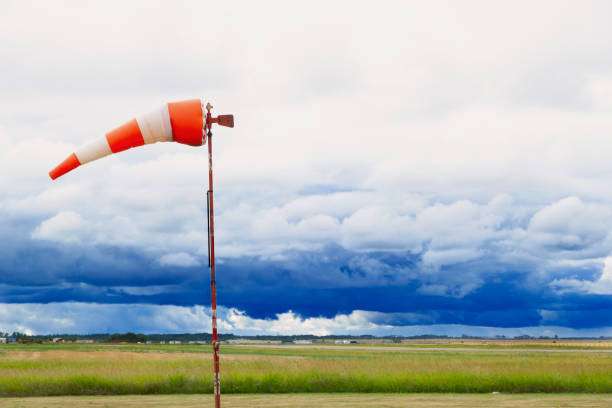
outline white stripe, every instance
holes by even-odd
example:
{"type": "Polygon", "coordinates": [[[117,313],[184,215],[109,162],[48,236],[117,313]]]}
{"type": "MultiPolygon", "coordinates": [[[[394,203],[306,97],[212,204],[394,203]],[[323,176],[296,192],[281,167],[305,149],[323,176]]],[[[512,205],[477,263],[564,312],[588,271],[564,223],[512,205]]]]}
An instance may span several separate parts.
{"type": "Polygon", "coordinates": [[[93,161],[106,156],[112,153],[106,137],[102,137],[92,141],[85,145],[75,151],[75,154],[80,163],[83,164],[93,161]]]}
{"type": "Polygon", "coordinates": [[[136,118],[139,127],[145,144],[149,144],[159,142],[173,141],[172,131],[167,103],[161,108],[152,112],[148,113],[136,118]]]}

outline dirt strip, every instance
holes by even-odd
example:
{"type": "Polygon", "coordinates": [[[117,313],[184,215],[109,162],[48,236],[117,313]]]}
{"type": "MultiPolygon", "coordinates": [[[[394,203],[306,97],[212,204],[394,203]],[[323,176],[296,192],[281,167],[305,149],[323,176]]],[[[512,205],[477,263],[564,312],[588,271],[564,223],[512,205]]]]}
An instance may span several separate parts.
{"type": "MultiPolygon", "coordinates": [[[[360,408],[383,407],[392,408],[481,408],[488,407],[504,408],[527,407],[534,408],[573,407],[577,408],[612,407],[612,394],[595,395],[575,394],[439,394],[398,394],[394,395],[374,394],[256,394],[254,395],[226,395],[222,397],[222,407],[227,408],[318,408],[322,407],[339,408],[355,407],[360,408]]],[[[148,395],[146,396],[115,396],[10,398],[0,399],[0,407],[13,408],[49,408],[80,407],[103,408],[134,408],[138,407],[149,408],[193,408],[213,405],[212,395],[162,395],[156,396],[148,395]]]]}

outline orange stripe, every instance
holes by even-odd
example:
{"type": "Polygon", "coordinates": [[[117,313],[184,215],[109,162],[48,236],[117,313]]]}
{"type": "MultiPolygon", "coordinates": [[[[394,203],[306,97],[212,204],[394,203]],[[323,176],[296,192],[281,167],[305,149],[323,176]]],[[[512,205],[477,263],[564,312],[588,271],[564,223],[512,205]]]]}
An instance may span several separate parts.
{"type": "Polygon", "coordinates": [[[121,152],[130,148],[140,146],[144,144],[144,141],[136,119],[132,119],[132,120],[111,131],[106,134],[106,138],[110,148],[113,153],[121,152]]]}
{"type": "Polygon", "coordinates": [[[172,103],[168,103],[168,108],[172,130],[173,140],[177,142],[194,146],[199,146],[203,144],[203,115],[201,103],[199,99],[190,100],[172,103]]]}
{"type": "Polygon", "coordinates": [[[53,180],[74,169],[80,165],[80,163],[78,159],[74,153],[73,153],[68,157],[61,163],[49,173],[50,176],[53,180]]]}

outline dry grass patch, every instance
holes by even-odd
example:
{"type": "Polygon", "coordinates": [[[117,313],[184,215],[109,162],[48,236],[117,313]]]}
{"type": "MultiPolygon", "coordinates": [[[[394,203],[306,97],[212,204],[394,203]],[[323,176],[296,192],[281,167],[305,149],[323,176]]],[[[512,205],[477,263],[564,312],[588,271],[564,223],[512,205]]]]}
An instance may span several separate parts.
{"type": "MultiPolygon", "coordinates": [[[[73,362],[120,361],[166,361],[197,360],[210,361],[212,358],[212,350],[206,349],[202,349],[202,353],[192,353],[176,352],[172,353],[151,351],[139,352],[116,350],[102,350],[93,352],[69,350],[52,350],[44,352],[33,351],[31,352],[20,350],[7,353],[1,357],[3,361],[45,361],[49,362],[54,361],[73,362]]],[[[233,355],[229,354],[224,356],[224,360],[231,361],[242,360],[247,361],[264,359],[264,356],[247,354],[243,355],[233,355]]],[[[295,358],[299,359],[304,358],[297,356],[295,358]]]]}

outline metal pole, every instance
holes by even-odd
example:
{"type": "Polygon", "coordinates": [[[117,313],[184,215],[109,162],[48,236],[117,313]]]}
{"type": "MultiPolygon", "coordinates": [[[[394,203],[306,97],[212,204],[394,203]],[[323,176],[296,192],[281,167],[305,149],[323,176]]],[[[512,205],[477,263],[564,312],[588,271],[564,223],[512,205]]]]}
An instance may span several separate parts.
{"type": "Polygon", "coordinates": [[[209,215],[209,229],[210,251],[211,292],[212,326],[212,334],[213,338],[212,343],[213,347],[214,369],[214,386],[215,408],[220,408],[220,392],[219,369],[219,343],[217,329],[216,302],[215,260],[214,243],[214,220],[213,197],[213,176],[212,153],[212,134],[210,127],[212,122],[209,105],[207,107],[207,115],[206,119],[208,131],[208,141],[209,173],[209,191],[208,195],[209,215]]]}

